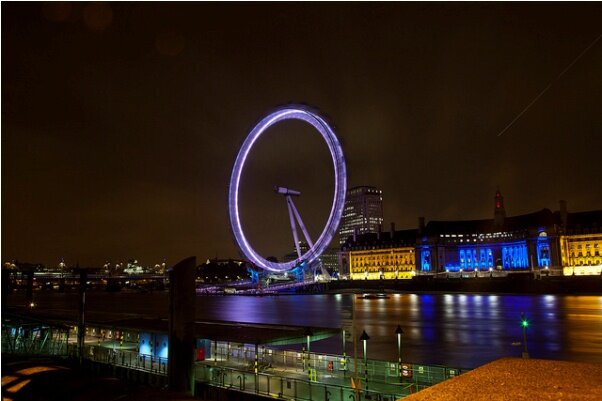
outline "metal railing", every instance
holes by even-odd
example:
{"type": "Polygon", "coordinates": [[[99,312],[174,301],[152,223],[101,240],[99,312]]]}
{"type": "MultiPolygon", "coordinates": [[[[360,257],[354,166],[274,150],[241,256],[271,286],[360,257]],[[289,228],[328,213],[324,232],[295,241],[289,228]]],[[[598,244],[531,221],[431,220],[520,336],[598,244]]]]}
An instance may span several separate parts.
{"type": "Polygon", "coordinates": [[[248,393],[255,393],[272,397],[300,400],[343,400],[347,401],[364,399],[383,400],[392,400],[397,399],[465,372],[461,369],[439,366],[416,365],[386,361],[354,359],[347,356],[313,353],[257,347],[257,371],[255,371],[255,346],[217,342],[213,342],[205,360],[197,363],[195,367],[195,378],[198,382],[248,393]]]}
{"type": "Polygon", "coordinates": [[[400,383],[391,391],[384,391],[378,388],[370,389],[363,388],[358,384],[356,388],[339,384],[306,380],[267,373],[255,373],[235,368],[215,366],[208,364],[197,364],[195,368],[195,380],[215,386],[253,394],[258,394],[281,399],[286,399],[316,401],[358,401],[362,399],[369,400],[392,401],[406,396],[419,389],[412,383],[400,383]]]}
{"type": "Polygon", "coordinates": [[[125,350],[116,350],[99,346],[86,345],[84,352],[84,358],[92,361],[139,370],[146,371],[156,374],[163,375],[167,375],[168,359],[155,356],[139,354],[137,351],[125,350]]]}
{"type": "MultiPolygon", "coordinates": [[[[363,377],[367,371],[369,380],[379,382],[391,384],[397,384],[410,381],[416,384],[425,385],[433,385],[458,375],[468,370],[453,367],[412,364],[402,362],[401,366],[396,362],[385,361],[368,359],[366,365],[361,357],[357,359],[357,371],[355,366],[356,360],[350,356],[316,353],[310,353],[308,358],[308,352],[273,349],[266,347],[258,347],[258,365],[259,371],[265,371],[271,369],[282,369],[294,372],[306,372],[310,367],[320,373],[346,378],[356,374],[363,377]]],[[[255,346],[217,342],[217,347],[213,346],[207,361],[226,363],[231,366],[253,368],[255,355],[255,346]]]]}

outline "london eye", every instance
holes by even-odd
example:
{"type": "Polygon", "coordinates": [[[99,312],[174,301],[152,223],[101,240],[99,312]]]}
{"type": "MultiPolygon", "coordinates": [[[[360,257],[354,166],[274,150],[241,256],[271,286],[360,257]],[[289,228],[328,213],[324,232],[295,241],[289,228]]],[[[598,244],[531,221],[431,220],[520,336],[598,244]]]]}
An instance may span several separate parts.
{"type": "Polygon", "coordinates": [[[298,105],[288,105],[272,112],[259,121],[250,132],[244,141],[237,156],[232,172],[229,187],[229,213],[231,226],[235,239],[243,254],[250,260],[263,269],[275,272],[284,272],[292,269],[300,265],[310,264],[317,259],[328,246],[336,232],[343,210],[346,191],[346,168],[342,148],[332,128],[320,115],[306,106],[298,105]],[[309,124],[318,131],[328,147],[334,171],[334,192],[329,215],[323,230],[315,242],[311,241],[299,214],[292,201],[291,196],[298,196],[300,192],[281,187],[276,187],[276,192],[286,197],[291,225],[297,248],[297,259],[281,263],[269,260],[258,253],[252,246],[250,240],[243,231],[239,207],[239,190],[241,182],[241,177],[248,157],[255,143],[266,130],[277,123],[286,120],[299,120],[309,124]],[[299,223],[309,247],[305,253],[301,253],[299,248],[295,220],[299,223]]]}

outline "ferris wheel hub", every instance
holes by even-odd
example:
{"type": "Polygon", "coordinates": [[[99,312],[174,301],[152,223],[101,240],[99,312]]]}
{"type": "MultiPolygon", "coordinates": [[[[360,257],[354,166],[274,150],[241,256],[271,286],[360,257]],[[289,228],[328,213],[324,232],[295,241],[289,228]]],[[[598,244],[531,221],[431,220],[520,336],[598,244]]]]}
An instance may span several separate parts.
{"type": "Polygon", "coordinates": [[[276,186],[274,189],[277,194],[279,194],[289,196],[300,196],[301,194],[301,192],[288,188],[276,186]]]}

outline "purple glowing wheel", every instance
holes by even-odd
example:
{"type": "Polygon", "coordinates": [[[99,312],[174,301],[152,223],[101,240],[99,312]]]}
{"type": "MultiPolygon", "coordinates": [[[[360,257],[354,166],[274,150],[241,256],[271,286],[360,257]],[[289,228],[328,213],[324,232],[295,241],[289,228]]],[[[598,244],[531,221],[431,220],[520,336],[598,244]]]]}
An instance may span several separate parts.
{"type": "Polygon", "coordinates": [[[330,243],[337,229],[342,214],[346,191],[346,168],[342,148],[332,128],[316,113],[303,106],[291,105],[279,109],[271,113],[260,121],[251,131],[245,140],[237,156],[232,172],[229,189],[229,211],[231,226],[237,243],[246,257],[262,268],[276,272],[288,271],[303,262],[310,263],[320,256],[330,243]],[[242,229],[239,210],[239,188],[242,172],[247,158],[256,140],[271,126],[281,121],[291,119],[302,120],[314,127],[322,136],[327,145],[331,155],[334,168],[335,184],[334,195],[329,217],[324,229],[315,243],[299,259],[284,263],[271,262],[258,254],[251,246],[242,229]]]}

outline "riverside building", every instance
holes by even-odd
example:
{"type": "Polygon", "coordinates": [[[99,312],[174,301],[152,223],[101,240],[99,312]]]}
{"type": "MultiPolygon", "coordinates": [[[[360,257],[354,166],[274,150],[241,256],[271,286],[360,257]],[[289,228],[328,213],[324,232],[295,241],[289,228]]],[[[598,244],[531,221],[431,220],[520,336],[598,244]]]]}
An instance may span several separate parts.
{"type": "Polygon", "coordinates": [[[585,212],[569,213],[565,201],[560,201],[560,210],[553,212],[547,209],[523,215],[506,217],[503,195],[497,190],[494,199],[493,219],[462,221],[431,221],[425,224],[424,218],[420,218],[418,230],[395,231],[392,227],[391,233],[366,234],[349,237],[341,249],[342,268],[347,270],[349,279],[376,279],[409,278],[416,274],[464,273],[471,272],[477,275],[487,272],[534,272],[549,275],[602,275],[602,210],[585,212]]]}
{"type": "Polygon", "coordinates": [[[346,261],[347,277],[353,280],[394,279],[410,279],[416,272],[415,245],[417,230],[410,230],[396,231],[392,223],[390,232],[369,233],[358,236],[353,236],[348,244],[350,249],[345,255],[346,261]]]}

